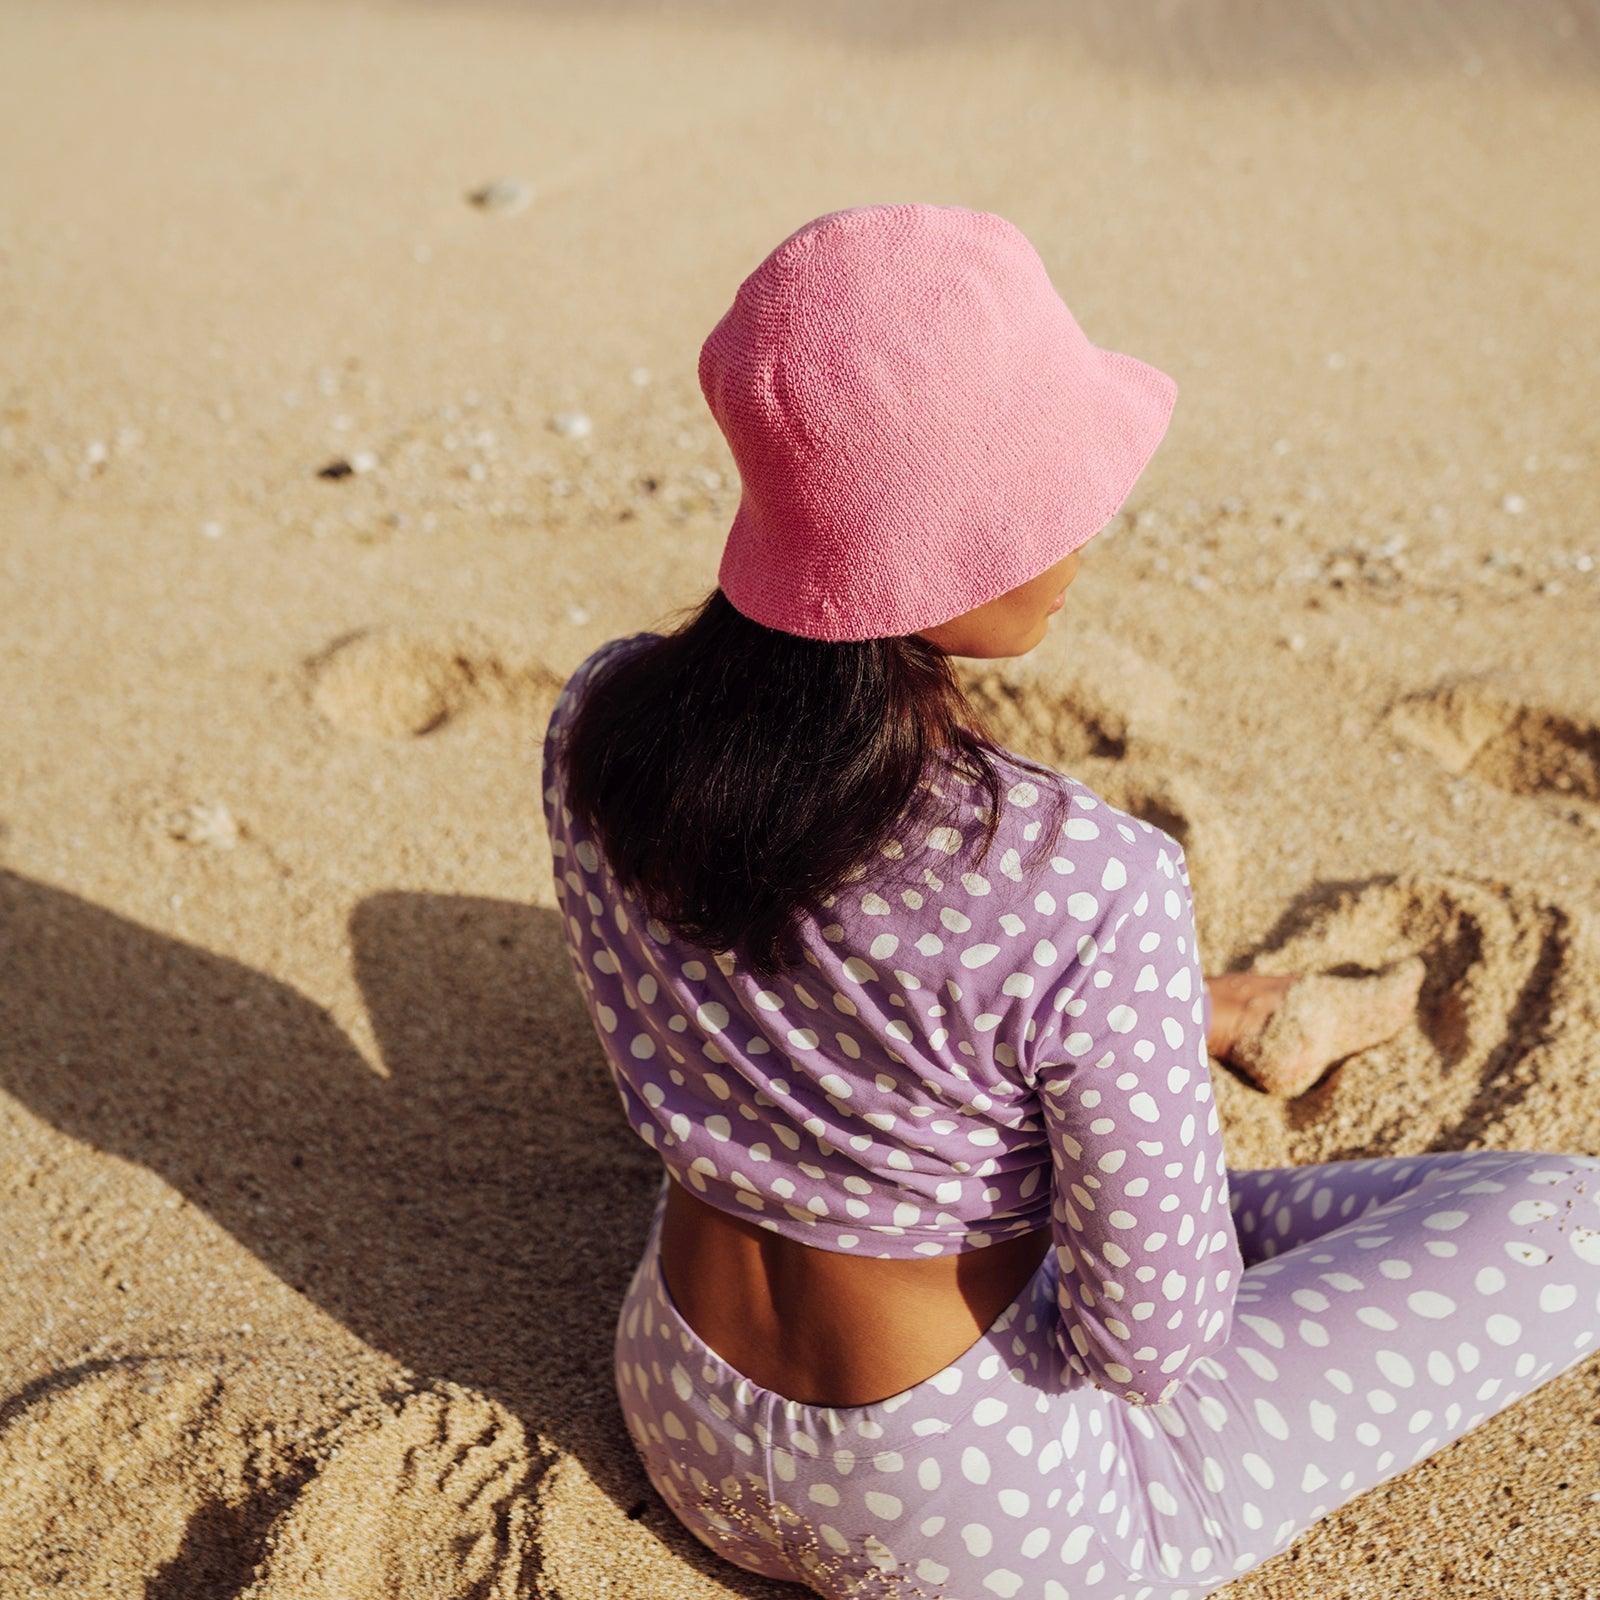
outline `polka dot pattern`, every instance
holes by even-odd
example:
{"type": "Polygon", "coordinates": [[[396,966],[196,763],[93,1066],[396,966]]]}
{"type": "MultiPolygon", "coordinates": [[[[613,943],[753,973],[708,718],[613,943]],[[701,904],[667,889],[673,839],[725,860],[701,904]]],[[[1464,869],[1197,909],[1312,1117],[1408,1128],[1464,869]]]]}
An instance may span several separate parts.
{"type": "Polygon", "coordinates": [[[695,1538],[736,1565],[834,1597],[1197,1600],[1265,1561],[1330,1511],[1441,1448],[1591,1353],[1600,1330],[1600,1159],[1556,1152],[1443,1152],[1262,1169],[1226,1167],[1204,1043],[1208,1014],[1185,862],[1176,841],[1066,777],[1067,816],[1045,865],[1029,870],[1044,808],[1039,784],[1020,768],[1002,803],[995,850],[979,871],[960,857],[977,801],[952,777],[953,823],[887,849],[882,873],[851,881],[804,930],[805,968],[758,983],[728,953],[686,947],[621,893],[562,803],[551,740],[586,673],[623,639],[594,652],[559,698],[545,746],[545,810],[568,952],[630,1125],[666,1167],[649,1236],[617,1318],[614,1379],[624,1421],[649,1481],[695,1538]],[[864,1407],[813,1406],[763,1389],[730,1366],[681,1319],[664,1285],[657,1248],[669,1173],[712,1203],[818,1247],[887,1257],[960,1251],[1049,1224],[1054,1245],[1017,1298],[959,1358],[911,1388],[864,1407]]]}
{"type": "Polygon", "coordinates": [[[582,663],[558,697],[544,743],[544,810],[568,954],[630,1126],[679,1181],[710,1204],[820,1248],[885,1258],[962,1252],[1054,1224],[1068,1270],[1060,1338],[1069,1361],[1133,1399],[1156,1401],[1227,1327],[1217,1312],[1238,1283],[1221,1228],[1225,1180],[1203,1046],[1206,1014],[1182,851],[1164,831],[1112,807],[1064,774],[1065,807],[1020,765],[1002,794],[996,837],[980,869],[963,855],[988,796],[953,773],[936,781],[953,819],[885,849],[881,870],[852,879],[801,925],[805,964],[771,980],[757,980],[731,954],[690,946],[638,908],[563,802],[557,740],[585,683],[598,664],[655,636],[645,632],[603,644],[582,663]],[[1161,1314],[1120,1335],[1112,1299],[1131,1291],[1144,1262],[1175,1285],[1161,1314]],[[1125,1259],[1095,1250],[1109,1226],[1125,1259]],[[1181,1238],[1168,1225],[1172,1213],[1195,1218],[1181,1238]],[[1036,842],[1047,823],[1060,833],[1047,853],[1036,842]]]}
{"type": "MultiPolygon", "coordinates": [[[[660,1273],[657,1246],[665,1190],[617,1321],[615,1379],[624,1419],[649,1481],[701,1543],[737,1565],[836,1598],[883,1595],[905,1600],[994,1595],[1062,1600],[1198,1600],[1280,1552],[1308,1527],[1370,1487],[1417,1463],[1593,1352],[1600,1329],[1600,1263],[1587,1248],[1600,1226],[1600,1160],[1589,1156],[1477,1151],[1339,1161],[1295,1168],[1232,1169],[1224,1222],[1244,1261],[1230,1337],[1201,1354],[1166,1404],[1132,1405],[1065,1360],[1053,1332],[1063,1275],[1053,1252],[1014,1301],[961,1357],[913,1388],[868,1406],[830,1407],[794,1402],[750,1382],[705,1345],[677,1314],[660,1273]],[[1428,1248],[1445,1205],[1459,1254],[1442,1258],[1428,1248]],[[1360,1315],[1387,1309],[1392,1329],[1360,1315]],[[1304,1336],[1314,1318],[1327,1343],[1304,1336]]],[[[1149,1325],[1128,1302],[1150,1284],[1135,1277],[1125,1298],[1130,1328],[1149,1325]]]]}

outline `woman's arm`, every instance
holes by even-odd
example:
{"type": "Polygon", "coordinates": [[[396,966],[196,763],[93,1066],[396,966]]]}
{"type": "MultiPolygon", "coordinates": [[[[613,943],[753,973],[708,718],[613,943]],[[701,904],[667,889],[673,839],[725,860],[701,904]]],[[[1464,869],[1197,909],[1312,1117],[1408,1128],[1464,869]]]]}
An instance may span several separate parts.
{"type": "Polygon", "coordinates": [[[1177,842],[1102,805],[1087,812],[1100,828],[1099,842],[1080,862],[1098,877],[1067,898],[1061,936],[1073,967],[1051,994],[1053,1013],[1030,1074],[1040,1099],[1053,1161],[1052,1227],[1058,1267],[1058,1342],[1068,1362],[1097,1386],[1139,1405],[1169,1400],[1200,1357],[1227,1344],[1243,1262],[1229,1207],[1227,1169],[1206,1051],[1208,1005],[1196,939],[1186,863],[1177,842]]]}

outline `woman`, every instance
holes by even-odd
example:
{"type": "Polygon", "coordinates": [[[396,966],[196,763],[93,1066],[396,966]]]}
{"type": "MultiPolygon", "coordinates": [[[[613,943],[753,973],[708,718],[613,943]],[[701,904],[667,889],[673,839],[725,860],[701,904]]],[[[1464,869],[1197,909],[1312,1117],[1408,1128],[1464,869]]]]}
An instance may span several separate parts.
{"type": "Polygon", "coordinates": [[[1164,433],[1177,390],[1162,372],[1087,342],[1024,236],[992,213],[910,204],[851,208],[817,218],[782,242],[746,280],[700,352],[700,384],[738,462],[743,492],[711,597],[674,634],[636,633],[595,650],[562,691],[545,741],[543,794],[570,956],[632,1128],[664,1161],[654,1221],[616,1325],[615,1376],[625,1420],[650,1479],[694,1536],[742,1568],[807,1584],[818,1594],[1074,1600],[1203,1595],[1268,1558],[1325,1513],[1439,1448],[1580,1359],[1593,1341],[1600,1294],[1600,1160],[1555,1152],[1454,1152],[1251,1171],[1226,1167],[1207,1055],[1233,1060],[1277,1092],[1295,1092],[1336,1059],[1394,1032],[1415,1003],[1420,961],[1366,979],[1202,977],[1183,849],[1065,775],[996,746],[958,690],[947,658],[1018,656],[1038,643],[1077,572],[1079,548],[1116,513],[1164,433]],[[1343,992],[1345,1019],[1299,1002],[1343,992]]]}

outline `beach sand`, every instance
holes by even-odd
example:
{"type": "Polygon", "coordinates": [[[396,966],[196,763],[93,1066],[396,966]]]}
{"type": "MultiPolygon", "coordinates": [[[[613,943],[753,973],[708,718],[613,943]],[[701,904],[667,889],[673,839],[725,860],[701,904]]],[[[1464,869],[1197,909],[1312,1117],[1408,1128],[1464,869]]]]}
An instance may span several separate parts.
{"type": "MultiPolygon", "coordinates": [[[[699,343],[758,259],[807,218],[850,204],[912,199],[998,210],[1028,233],[1090,337],[1170,371],[1180,393],[1168,438],[1031,655],[959,668],[1011,741],[1176,832],[1191,853],[1208,967],[1369,970],[1418,952],[1428,964],[1416,1023],[1287,1102],[1213,1068],[1234,1166],[1479,1146],[1600,1152],[1600,335],[1598,21],[1593,6],[1216,6],[556,7],[4,4],[0,22],[0,957],[0,1597],[285,1600],[778,1596],[694,1545],[647,1485],[613,1403],[613,1317],[643,1238],[659,1167],[624,1123],[566,961],[537,796],[539,741],[559,683],[603,638],[670,623],[709,589],[739,486],[694,378],[699,343]]],[[[1600,1590],[1600,1359],[1592,1359],[1358,1499],[1225,1591],[1232,1600],[1593,1600],[1600,1590]]]]}

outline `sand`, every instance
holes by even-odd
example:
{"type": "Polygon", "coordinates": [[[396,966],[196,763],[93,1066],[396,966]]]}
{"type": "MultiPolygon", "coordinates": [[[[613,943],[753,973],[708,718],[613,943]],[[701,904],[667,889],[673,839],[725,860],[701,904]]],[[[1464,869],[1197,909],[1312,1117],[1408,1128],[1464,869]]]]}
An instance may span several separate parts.
{"type": "MultiPolygon", "coordinates": [[[[1170,435],[1033,654],[961,669],[1012,741],[1175,831],[1191,853],[1207,966],[1362,973],[1418,954],[1428,969],[1414,1020],[1288,1100],[1213,1069],[1236,1166],[1474,1146],[1600,1152],[1600,425],[1600,184],[1600,24],[1592,5],[1226,6],[611,6],[7,4],[0,27],[0,1151],[0,1596],[285,1599],[778,1595],[698,1549],[648,1488],[612,1402],[611,1323],[647,1225],[657,1159],[625,1129],[566,963],[536,793],[539,736],[559,682],[603,638],[670,622],[709,587],[738,484],[693,376],[698,343],[760,255],[808,217],[847,204],[914,198],[1000,210],[1028,232],[1091,337],[1160,364],[1181,388],[1170,435]]],[[[1600,1359],[1593,1359],[1337,1513],[1226,1591],[1231,1600],[1600,1596],[1600,1359]]]]}

